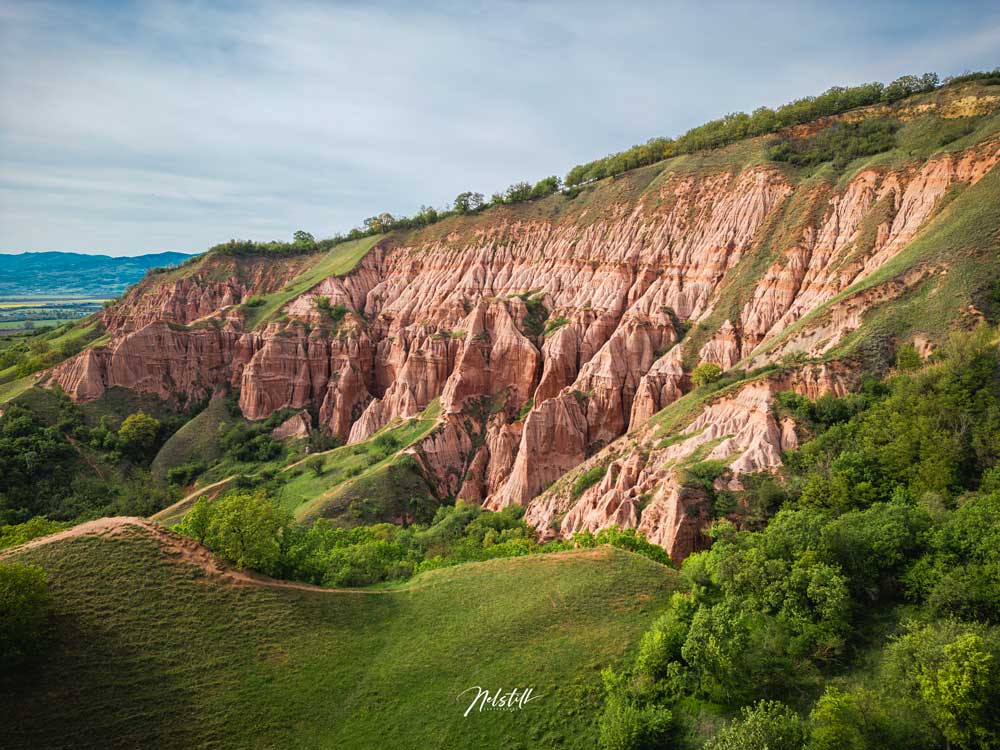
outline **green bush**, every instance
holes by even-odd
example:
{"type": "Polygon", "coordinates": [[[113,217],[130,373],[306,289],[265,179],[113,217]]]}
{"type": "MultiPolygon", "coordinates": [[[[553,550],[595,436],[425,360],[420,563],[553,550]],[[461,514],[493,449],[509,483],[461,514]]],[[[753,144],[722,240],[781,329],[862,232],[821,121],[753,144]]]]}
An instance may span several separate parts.
{"type": "Polygon", "coordinates": [[[701,362],[693,371],[691,375],[691,381],[697,387],[699,387],[713,383],[719,380],[722,376],[723,371],[721,367],[717,364],[709,362],[701,362]]]}
{"type": "Polygon", "coordinates": [[[325,473],[325,459],[321,456],[312,456],[305,462],[306,468],[310,470],[314,476],[319,477],[325,473]]]}
{"type": "Polygon", "coordinates": [[[897,121],[884,119],[867,119],[857,122],[838,123],[807,138],[795,139],[781,139],[770,142],[765,155],[773,161],[786,162],[802,167],[811,166],[831,161],[836,169],[841,170],[853,159],[886,151],[895,147],[895,134],[902,124],[897,121]]]}
{"type": "Polygon", "coordinates": [[[199,476],[207,470],[207,465],[201,461],[191,461],[168,470],[166,476],[168,483],[173,485],[186,486],[190,484],[199,476]]]}
{"type": "Polygon", "coordinates": [[[606,464],[597,464],[578,475],[571,488],[571,495],[574,499],[578,498],[588,489],[602,480],[608,468],[606,464]]]}
{"type": "Polygon", "coordinates": [[[23,523],[11,525],[0,526],[0,549],[4,549],[22,544],[33,539],[49,535],[68,528],[69,524],[50,520],[42,516],[37,516],[23,523]]]}
{"type": "Polygon", "coordinates": [[[315,299],[315,305],[317,309],[325,314],[334,325],[339,324],[344,318],[348,312],[348,308],[344,305],[339,303],[335,304],[331,304],[328,297],[318,296],[315,299]]]}
{"type": "Polygon", "coordinates": [[[638,706],[623,696],[615,694],[607,697],[598,723],[600,747],[604,750],[655,750],[664,747],[663,743],[671,728],[672,718],[671,712],[662,706],[652,705],[638,706]]]}
{"type": "Polygon", "coordinates": [[[717,733],[715,737],[706,744],[705,750],[779,750],[801,750],[805,737],[802,720],[787,706],[777,701],[761,701],[753,706],[744,708],[739,718],[717,733]]]}
{"type": "Polygon", "coordinates": [[[200,540],[222,557],[240,568],[250,568],[273,576],[281,571],[284,537],[291,522],[291,516],[259,491],[254,493],[240,492],[231,493],[216,501],[200,498],[179,528],[179,531],[200,540]]]}
{"type": "Polygon", "coordinates": [[[154,417],[144,412],[137,412],[126,417],[118,431],[118,440],[120,449],[136,458],[142,459],[151,458],[152,449],[158,444],[161,428],[161,422],[154,417]]]}

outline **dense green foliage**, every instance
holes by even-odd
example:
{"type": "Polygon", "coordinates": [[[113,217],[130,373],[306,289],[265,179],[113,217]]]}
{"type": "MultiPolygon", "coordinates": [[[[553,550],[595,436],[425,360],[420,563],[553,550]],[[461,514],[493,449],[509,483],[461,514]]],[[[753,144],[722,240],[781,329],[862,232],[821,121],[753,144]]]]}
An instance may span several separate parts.
{"type": "Polygon", "coordinates": [[[578,533],[570,540],[539,545],[535,530],[522,520],[524,509],[516,505],[494,513],[460,501],[454,506],[439,506],[430,524],[404,524],[382,523],[345,528],[335,526],[329,519],[321,518],[309,524],[293,522],[291,514],[269,499],[263,491],[231,493],[216,501],[200,498],[176,530],[200,541],[233,564],[283,578],[334,587],[361,586],[406,579],[417,573],[468,562],[597,547],[606,544],[640,554],[664,565],[671,564],[663,548],[650,543],[635,530],[604,529],[595,536],[589,532],[578,533]]]}
{"type": "Polygon", "coordinates": [[[61,395],[50,393],[47,397],[52,403],[52,414],[46,415],[16,403],[7,407],[0,419],[0,525],[21,523],[35,516],[44,516],[60,521],[120,514],[149,514],[167,503],[167,493],[148,481],[148,464],[158,446],[179,423],[179,419],[163,424],[152,416],[140,412],[130,416],[116,429],[113,420],[104,416],[97,425],[89,426],[80,408],[61,395]]]}
{"type": "Polygon", "coordinates": [[[232,493],[218,501],[199,500],[177,530],[202,542],[235,565],[290,579],[330,586],[360,586],[408,578],[416,572],[471,561],[523,555],[536,550],[533,531],[520,519],[524,509],[511,508],[499,513],[488,513],[473,505],[440,506],[431,524],[402,526],[387,523],[349,528],[337,528],[327,519],[318,519],[310,525],[294,523],[289,513],[260,493],[232,493]]]}
{"type": "Polygon", "coordinates": [[[835,169],[842,170],[853,159],[878,153],[892,149],[895,145],[895,134],[902,124],[897,121],[886,119],[870,119],[852,123],[838,123],[809,137],[776,139],[768,147],[766,155],[771,160],[791,163],[796,166],[811,166],[831,161],[835,169]]]}
{"type": "Polygon", "coordinates": [[[691,378],[692,383],[697,387],[707,385],[718,381],[722,376],[722,369],[718,364],[710,362],[702,362],[692,371],[691,378]]]}
{"type": "Polygon", "coordinates": [[[41,627],[48,615],[50,600],[45,571],[35,566],[0,562],[0,672],[20,663],[39,649],[41,637],[41,627]]]}
{"type": "Polygon", "coordinates": [[[883,383],[868,379],[858,395],[814,401],[786,393],[778,401],[813,438],[788,455],[781,478],[751,477],[729,516],[711,528],[712,547],[685,560],[681,573],[689,585],[644,637],[631,667],[607,677],[606,722],[633,715],[638,737],[656,712],[670,711],[670,728],[658,728],[679,747],[697,747],[707,734],[698,721],[706,709],[745,712],[708,744],[708,748],[804,747],[811,748],[987,748],[999,746],[1000,664],[1000,359],[993,330],[955,335],[927,365],[915,370],[912,362],[883,383]]]}
{"type": "Polygon", "coordinates": [[[818,96],[802,98],[774,109],[760,107],[751,114],[737,112],[693,128],[675,139],[657,138],[622,152],[574,167],[565,178],[565,185],[572,186],[611,176],[673,156],[720,147],[750,137],[765,135],[790,126],[845,112],[851,109],[883,102],[891,103],[915,94],[930,91],[938,86],[938,75],[931,73],[920,76],[903,76],[887,85],[876,82],[853,87],[833,87],[818,96]]]}
{"type": "Polygon", "coordinates": [[[58,532],[68,527],[68,523],[49,520],[43,516],[36,516],[23,523],[0,526],[0,550],[19,545],[34,539],[58,532]]]}

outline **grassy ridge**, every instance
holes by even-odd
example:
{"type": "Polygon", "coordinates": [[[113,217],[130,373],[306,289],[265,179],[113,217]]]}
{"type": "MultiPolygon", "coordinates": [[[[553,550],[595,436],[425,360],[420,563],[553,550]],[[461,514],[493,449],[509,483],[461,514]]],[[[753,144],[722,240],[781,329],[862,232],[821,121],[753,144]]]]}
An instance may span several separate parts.
{"type": "Polygon", "coordinates": [[[239,420],[229,414],[225,399],[215,397],[208,406],[183,426],[166,441],[151,464],[151,472],[154,477],[163,480],[169,470],[189,462],[200,461],[208,464],[222,457],[222,450],[219,445],[218,434],[221,426],[230,427],[239,420]]]}
{"type": "MultiPolygon", "coordinates": [[[[322,454],[323,462],[322,474],[318,475],[303,466],[292,469],[296,476],[282,486],[278,499],[282,506],[293,511],[299,519],[342,515],[358,497],[359,493],[369,499],[378,497],[377,505],[388,505],[402,492],[419,489],[424,496],[428,490],[418,471],[416,487],[410,485],[400,451],[427,435],[437,422],[440,411],[439,402],[435,399],[419,417],[387,426],[374,434],[366,441],[341,447],[322,454]]],[[[373,516],[364,520],[372,521],[380,515],[380,510],[372,508],[373,516]]]]}
{"type": "Polygon", "coordinates": [[[326,278],[349,273],[382,237],[374,236],[337,245],[326,254],[314,265],[299,275],[281,290],[259,297],[262,303],[252,307],[246,305],[246,329],[250,330],[275,316],[282,307],[326,278]]]}
{"type": "Polygon", "coordinates": [[[57,602],[47,648],[40,661],[21,675],[0,679],[0,699],[9,718],[3,745],[10,748],[65,747],[372,748],[480,748],[591,747],[597,743],[593,717],[601,697],[599,669],[618,659],[664,606],[675,581],[674,572],[644,558],[610,548],[477,563],[426,573],[408,587],[380,593],[323,593],[232,585],[169,557],[147,533],[136,530],[119,537],[84,537],[21,552],[16,559],[45,567],[57,602]],[[474,684],[492,688],[533,687],[539,698],[518,712],[492,711],[463,716],[467,703],[455,697],[474,684]]]}

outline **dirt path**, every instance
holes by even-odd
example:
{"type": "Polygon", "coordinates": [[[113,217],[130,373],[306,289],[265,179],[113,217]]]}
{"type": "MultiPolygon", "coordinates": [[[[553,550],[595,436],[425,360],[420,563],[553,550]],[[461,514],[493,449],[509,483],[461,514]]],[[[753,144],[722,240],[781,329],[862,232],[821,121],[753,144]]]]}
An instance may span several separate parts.
{"type": "MultiPolygon", "coordinates": [[[[0,560],[25,551],[57,542],[85,536],[116,536],[136,531],[145,532],[156,539],[164,551],[185,563],[200,567],[208,574],[227,579],[231,582],[278,589],[291,589],[329,594],[333,593],[362,595],[369,594],[390,594],[403,590],[344,589],[320,587],[308,584],[277,580],[257,573],[229,568],[217,558],[204,545],[170,531],[144,518],[123,516],[104,518],[84,523],[63,531],[35,539],[18,546],[0,551],[0,560]]],[[[411,590],[419,587],[409,587],[404,590],[411,590]]]]}
{"type": "Polygon", "coordinates": [[[150,516],[150,520],[157,521],[163,521],[172,517],[179,511],[186,510],[188,505],[193,505],[196,500],[203,495],[211,492],[215,489],[221,487],[235,479],[235,475],[224,478],[204,487],[202,487],[192,492],[180,500],[150,516]]]}
{"type": "MultiPolygon", "coordinates": [[[[98,519],[80,524],[72,528],[32,540],[21,545],[0,551],[0,561],[22,552],[50,544],[85,536],[115,536],[138,532],[148,534],[158,541],[164,552],[182,562],[199,567],[208,574],[236,583],[274,589],[289,589],[328,594],[381,595],[404,593],[430,587],[434,582],[430,581],[389,589],[330,588],[275,579],[253,572],[229,568],[201,543],[175,533],[144,518],[123,516],[98,519]]],[[[610,548],[602,546],[597,548],[501,559],[467,564],[486,565],[501,562],[515,565],[530,559],[546,563],[557,563],[569,557],[607,558],[610,548]]]]}

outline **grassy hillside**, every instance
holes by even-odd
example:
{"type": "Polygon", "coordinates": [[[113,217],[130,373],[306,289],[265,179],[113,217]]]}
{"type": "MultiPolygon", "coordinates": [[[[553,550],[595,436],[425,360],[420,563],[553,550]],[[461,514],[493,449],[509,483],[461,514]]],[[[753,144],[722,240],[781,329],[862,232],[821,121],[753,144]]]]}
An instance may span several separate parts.
{"type": "Polygon", "coordinates": [[[477,563],[422,574],[405,588],[375,592],[304,591],[231,583],[169,556],[147,532],[136,528],[116,537],[80,537],[16,553],[15,560],[41,565],[48,573],[56,601],[46,650],[35,666],[14,677],[0,678],[0,697],[8,717],[4,747],[123,747],[314,748],[318,747],[475,748],[593,747],[597,742],[593,718],[601,696],[599,669],[618,660],[663,607],[674,585],[674,572],[646,559],[611,548],[477,563]],[[475,684],[491,688],[532,687],[539,697],[519,711],[487,711],[462,717],[468,703],[457,695],[475,684]]]}
{"type": "Polygon", "coordinates": [[[223,452],[218,443],[219,428],[227,429],[237,422],[238,418],[231,416],[224,398],[214,398],[206,408],[183,426],[166,441],[152,462],[151,473],[157,479],[164,480],[169,470],[189,462],[201,461],[207,464],[222,458],[223,452]]]}
{"type": "Polygon", "coordinates": [[[430,492],[418,468],[413,467],[413,459],[401,452],[429,433],[436,423],[441,408],[436,400],[419,417],[388,425],[363,442],[341,447],[322,454],[322,473],[318,474],[302,464],[290,470],[288,482],[282,486],[278,496],[280,503],[300,518],[333,517],[351,513],[358,521],[369,522],[387,520],[393,513],[393,506],[414,496],[427,497],[430,492]]]}
{"type": "Polygon", "coordinates": [[[246,326],[248,330],[273,317],[282,307],[326,278],[349,273],[382,237],[374,236],[339,244],[334,247],[314,264],[279,291],[258,297],[259,303],[253,306],[245,306],[247,319],[246,326]]]}

